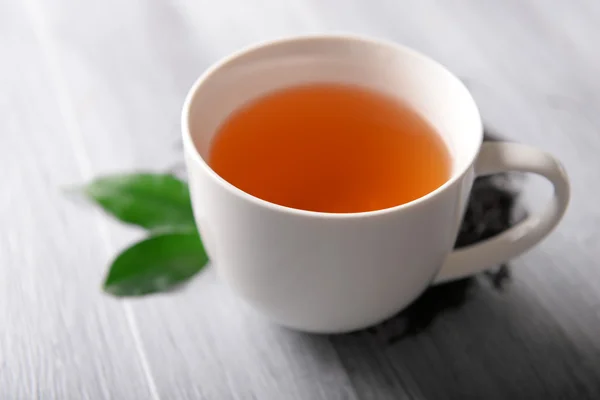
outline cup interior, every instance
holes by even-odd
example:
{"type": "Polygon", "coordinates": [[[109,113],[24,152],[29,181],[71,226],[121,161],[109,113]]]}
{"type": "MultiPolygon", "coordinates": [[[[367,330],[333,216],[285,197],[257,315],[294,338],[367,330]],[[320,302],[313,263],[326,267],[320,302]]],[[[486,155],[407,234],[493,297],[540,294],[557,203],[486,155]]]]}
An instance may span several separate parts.
{"type": "Polygon", "coordinates": [[[234,54],[209,69],[196,83],[188,96],[183,114],[184,134],[193,144],[196,151],[204,163],[208,154],[211,140],[220,126],[232,112],[256,98],[278,89],[303,84],[320,82],[341,83],[363,86],[402,99],[433,126],[445,142],[452,158],[452,178],[462,174],[473,162],[478,152],[482,139],[483,131],[478,109],[472,97],[462,82],[440,64],[415,51],[396,44],[348,36],[317,36],[281,40],[253,47],[234,54]]]}

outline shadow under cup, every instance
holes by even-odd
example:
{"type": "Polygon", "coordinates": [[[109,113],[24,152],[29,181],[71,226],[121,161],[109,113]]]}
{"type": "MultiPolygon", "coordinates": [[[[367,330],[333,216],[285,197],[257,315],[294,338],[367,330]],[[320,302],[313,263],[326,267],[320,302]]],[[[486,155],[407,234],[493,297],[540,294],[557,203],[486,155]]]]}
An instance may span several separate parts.
{"type": "Polygon", "coordinates": [[[426,288],[453,246],[474,177],[472,165],[482,144],[483,130],[478,110],[470,94],[461,81],[436,62],[412,50],[394,44],[344,36],[329,36],[288,39],[257,46],[235,54],[212,67],[194,84],[187,98],[182,117],[184,143],[195,215],[206,247],[220,274],[242,298],[280,324],[311,332],[339,332],[357,329],[376,323],[394,314],[404,307],[426,288]],[[353,214],[330,214],[293,209],[264,201],[241,191],[218,176],[206,163],[212,138],[230,114],[247,103],[270,92],[292,86],[321,82],[357,85],[401,99],[430,123],[444,140],[452,161],[452,175],[444,185],[421,198],[393,208],[353,214]],[[431,249],[413,249],[419,243],[429,242],[431,249]]]}

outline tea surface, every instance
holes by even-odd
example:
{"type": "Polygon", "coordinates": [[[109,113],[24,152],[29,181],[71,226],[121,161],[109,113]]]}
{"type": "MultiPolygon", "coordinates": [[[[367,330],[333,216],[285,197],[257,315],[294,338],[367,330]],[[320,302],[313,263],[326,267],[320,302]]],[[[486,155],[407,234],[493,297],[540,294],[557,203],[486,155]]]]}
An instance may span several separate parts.
{"type": "Polygon", "coordinates": [[[445,144],[434,128],[407,105],[395,98],[357,86],[319,83],[302,86],[291,87],[268,94],[249,103],[232,114],[221,126],[212,141],[207,161],[216,173],[231,184],[252,195],[267,201],[288,207],[312,211],[335,213],[356,213],[388,208],[412,201],[436,189],[449,179],[451,172],[451,160],[445,144]]]}

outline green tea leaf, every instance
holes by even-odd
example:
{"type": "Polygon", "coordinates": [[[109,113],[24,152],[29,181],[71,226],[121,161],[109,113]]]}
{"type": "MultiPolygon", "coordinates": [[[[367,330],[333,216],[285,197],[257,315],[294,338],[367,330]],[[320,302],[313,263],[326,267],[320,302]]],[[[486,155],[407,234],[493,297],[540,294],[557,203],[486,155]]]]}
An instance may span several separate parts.
{"type": "Polygon", "coordinates": [[[104,284],[104,291],[116,296],[135,296],[166,291],[186,281],[199,272],[209,261],[198,233],[193,233],[171,233],[154,236],[137,243],[124,251],[114,260],[104,284]]]}
{"type": "Polygon", "coordinates": [[[116,175],[98,178],[84,188],[84,193],[102,207],[105,211],[123,222],[140,226],[154,232],[192,231],[196,230],[189,193],[188,184],[169,174],[159,174],[142,173],[138,174],[116,175]]]}

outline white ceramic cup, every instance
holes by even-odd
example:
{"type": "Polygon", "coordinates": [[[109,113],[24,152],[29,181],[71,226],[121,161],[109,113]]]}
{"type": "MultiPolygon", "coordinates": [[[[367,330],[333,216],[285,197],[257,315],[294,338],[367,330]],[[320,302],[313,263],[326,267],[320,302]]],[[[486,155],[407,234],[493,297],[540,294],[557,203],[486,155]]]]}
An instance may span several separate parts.
{"type": "Polygon", "coordinates": [[[208,69],[193,86],[183,107],[182,126],[186,160],[195,216],[208,253],[220,275],[235,292],[255,308],[282,325],[304,331],[323,333],[347,332],[376,324],[403,309],[431,284],[468,276],[512,258],[532,247],[554,229],[566,210],[570,193],[568,178],[559,162],[549,154],[528,146],[510,143],[482,143],[483,132],[481,118],[473,98],[460,80],[438,63],[410,49],[395,44],[349,36],[309,36],[274,41],[237,52],[208,69]],[[211,140],[220,125],[236,109],[257,97],[277,89],[312,82],[336,82],[359,85],[396,96],[407,102],[435,127],[447,145],[453,161],[451,178],[439,188],[412,202],[388,209],[350,214],[320,213],[289,208],[264,201],[238,189],[217,175],[206,162],[211,140]],[[547,178],[554,186],[553,197],[545,209],[496,237],[458,251],[452,250],[475,177],[506,171],[532,172],[547,178]]]}

